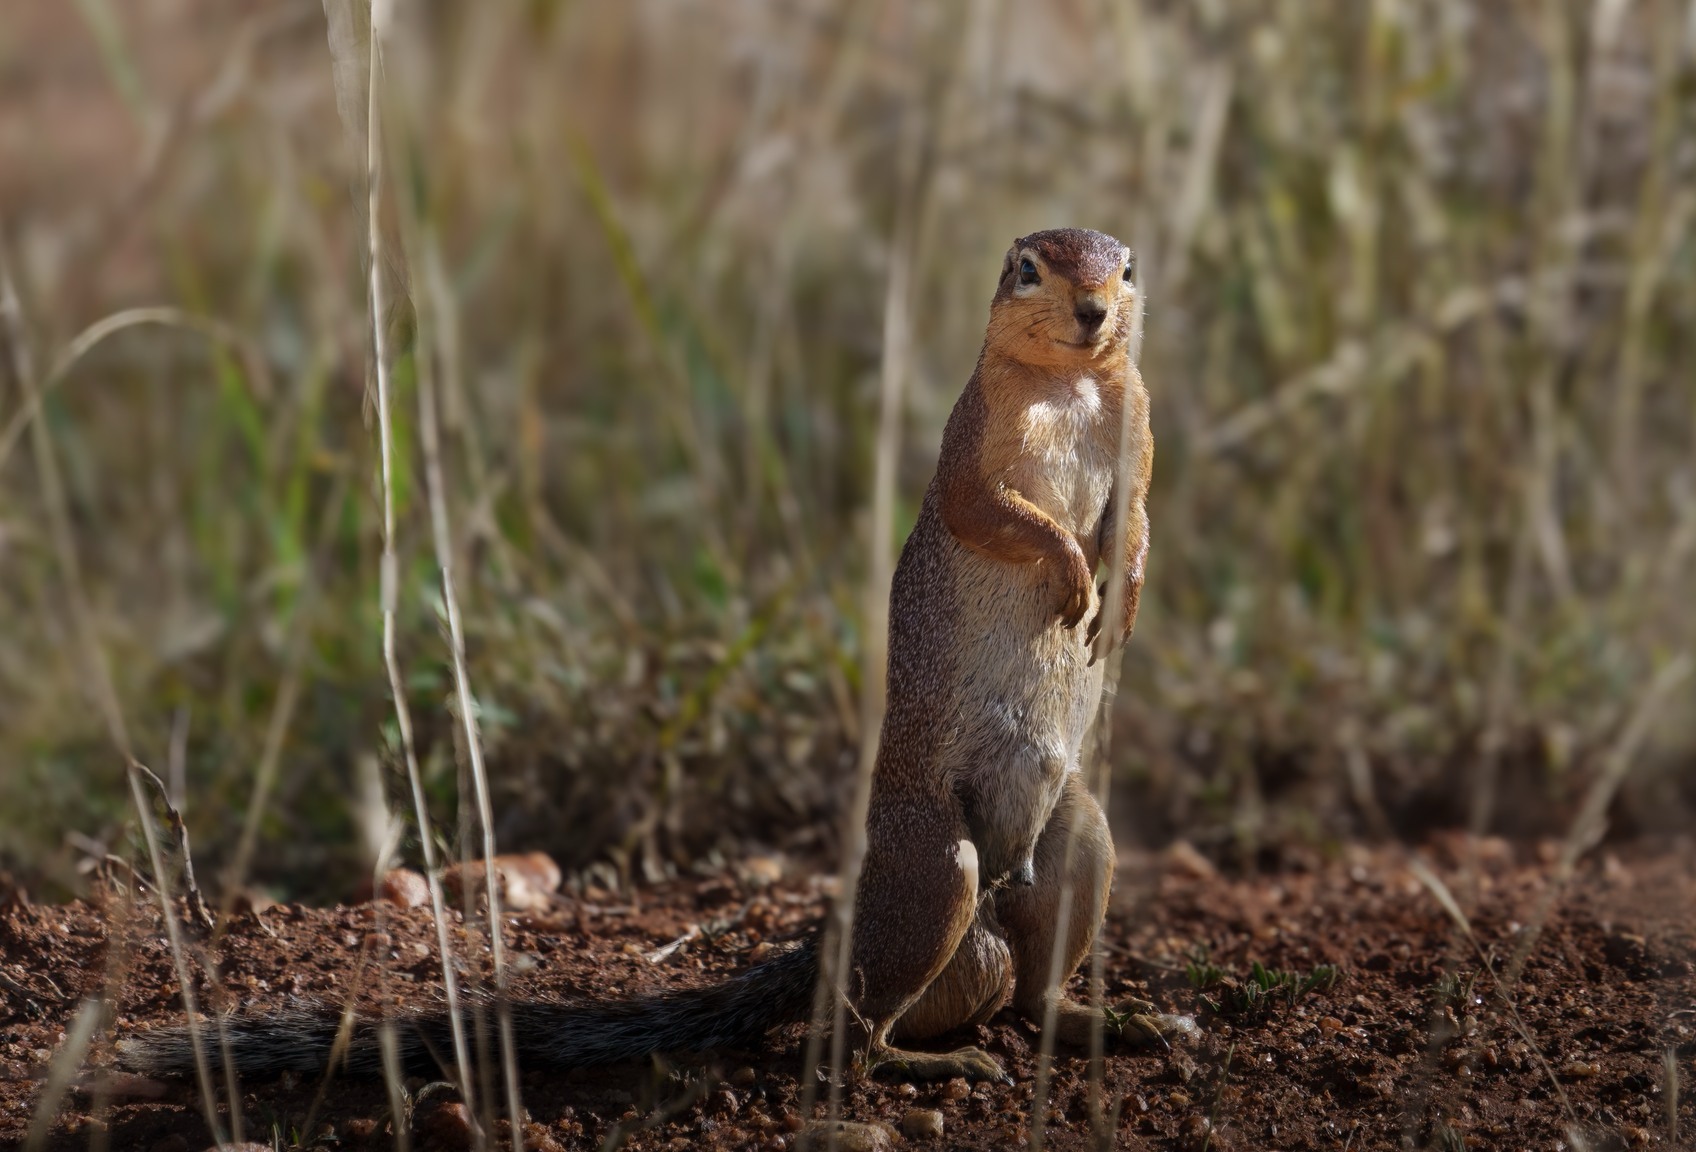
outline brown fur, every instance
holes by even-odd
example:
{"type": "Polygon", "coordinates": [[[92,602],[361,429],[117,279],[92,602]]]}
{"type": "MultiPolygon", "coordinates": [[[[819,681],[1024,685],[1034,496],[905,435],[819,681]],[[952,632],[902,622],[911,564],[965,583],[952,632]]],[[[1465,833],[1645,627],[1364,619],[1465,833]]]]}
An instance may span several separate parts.
{"type": "MultiPolygon", "coordinates": [[[[1095,573],[1109,539],[1123,404],[1133,405],[1124,638],[1134,623],[1147,546],[1146,496],[1152,460],[1147,393],[1127,356],[1135,290],[1125,274],[1130,253],[1111,236],[1061,229],[1016,240],[1004,263],[980,360],[945,428],[937,472],[897,568],[892,590],[888,707],[873,781],[867,855],[857,897],[850,990],[872,1063],[910,1075],[1000,1075],[999,1065],[975,1048],[940,1056],[893,1050],[889,1038],[918,1039],[985,1018],[1009,996],[1019,1011],[1040,1019],[1052,993],[1047,986],[1062,887],[1069,879],[1073,902],[1061,954],[1062,980],[1080,963],[1104,913],[1114,857],[1106,821],[1077,773],[1081,743],[1101,698],[1102,669],[1091,659],[1087,616],[1100,611],[1095,573]],[[1039,282],[1021,284],[1021,263],[1029,260],[1039,282]],[[1070,877],[1065,874],[1067,839],[1073,839],[1070,877]]],[[[1089,1012],[1079,1004],[1057,1004],[1062,1040],[1088,1034],[1089,1012]]],[[[1142,1016],[1134,1035],[1159,1034],[1161,1022],[1142,1016]]]]}

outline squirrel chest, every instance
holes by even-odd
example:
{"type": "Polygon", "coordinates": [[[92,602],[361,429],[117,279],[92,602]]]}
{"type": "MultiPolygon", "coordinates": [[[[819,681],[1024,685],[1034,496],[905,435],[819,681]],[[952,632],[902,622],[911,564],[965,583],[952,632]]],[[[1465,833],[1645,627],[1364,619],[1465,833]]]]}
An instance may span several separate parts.
{"type": "Polygon", "coordinates": [[[986,455],[1006,461],[995,477],[1020,493],[1077,538],[1092,566],[1096,562],[1097,532],[1112,488],[1116,467],[1122,383],[1105,383],[1088,373],[1050,384],[1040,395],[1021,401],[1011,420],[1004,421],[1006,442],[986,446],[986,455]]]}

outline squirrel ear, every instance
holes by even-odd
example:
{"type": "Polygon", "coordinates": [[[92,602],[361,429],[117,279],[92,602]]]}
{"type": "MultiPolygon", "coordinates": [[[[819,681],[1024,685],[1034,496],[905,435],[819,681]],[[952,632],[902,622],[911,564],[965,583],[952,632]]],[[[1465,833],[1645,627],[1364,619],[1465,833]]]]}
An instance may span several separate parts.
{"type": "Polygon", "coordinates": [[[1015,245],[1008,251],[1004,259],[998,281],[1006,279],[1013,269],[1015,264],[1017,249],[1017,243],[1015,240],[1015,245]]]}

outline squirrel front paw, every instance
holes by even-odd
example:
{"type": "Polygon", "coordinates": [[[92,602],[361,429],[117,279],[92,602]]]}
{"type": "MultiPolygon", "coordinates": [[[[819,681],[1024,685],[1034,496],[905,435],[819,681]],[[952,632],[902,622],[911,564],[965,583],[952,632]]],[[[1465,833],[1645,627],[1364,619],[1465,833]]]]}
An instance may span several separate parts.
{"type": "Polygon", "coordinates": [[[1086,561],[1082,550],[1074,540],[1068,536],[1063,556],[1061,579],[1062,593],[1056,611],[1064,628],[1070,630],[1078,624],[1089,610],[1093,597],[1093,576],[1086,561]]]}

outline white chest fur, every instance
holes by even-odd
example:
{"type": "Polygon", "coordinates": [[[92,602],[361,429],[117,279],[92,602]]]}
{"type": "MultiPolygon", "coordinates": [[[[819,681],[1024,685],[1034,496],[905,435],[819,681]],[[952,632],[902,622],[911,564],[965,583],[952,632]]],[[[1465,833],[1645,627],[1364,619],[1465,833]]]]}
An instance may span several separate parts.
{"type": "Polygon", "coordinates": [[[1065,387],[1031,403],[1024,411],[1023,476],[1018,486],[1026,497],[1074,533],[1092,533],[1111,489],[1117,429],[1115,420],[1111,420],[1097,379],[1084,374],[1065,387]]]}

